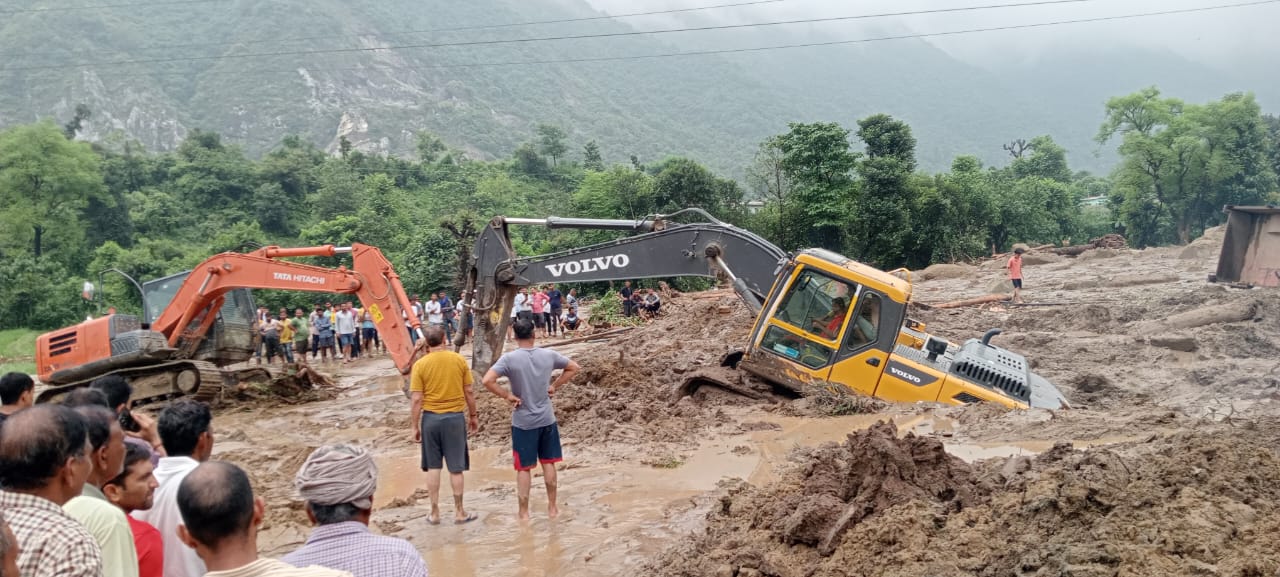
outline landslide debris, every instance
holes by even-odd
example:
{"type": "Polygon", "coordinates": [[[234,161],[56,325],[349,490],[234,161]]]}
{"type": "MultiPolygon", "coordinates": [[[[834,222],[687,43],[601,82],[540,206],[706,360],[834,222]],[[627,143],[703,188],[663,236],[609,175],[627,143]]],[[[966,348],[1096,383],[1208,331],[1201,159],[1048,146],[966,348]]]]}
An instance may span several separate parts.
{"type": "MultiPolygon", "coordinates": [[[[727,405],[754,403],[769,405],[767,401],[749,399],[711,387],[700,387],[696,393],[677,402],[676,389],[690,373],[709,367],[718,367],[723,355],[745,344],[754,318],[732,295],[714,299],[676,295],[664,301],[663,315],[603,345],[568,354],[583,367],[574,381],[554,395],[555,414],[563,437],[577,441],[650,441],[679,443],[693,440],[697,431],[725,423],[723,416],[717,417],[718,409],[727,405]]],[[[482,390],[478,394],[482,430],[478,438],[487,442],[505,438],[509,434],[510,404],[482,390]]],[[[541,344],[553,344],[553,338],[541,344]]]]}
{"type": "Polygon", "coordinates": [[[1051,576],[1180,575],[1269,576],[1280,572],[1280,555],[1273,543],[1280,526],[1280,457],[1246,432],[1188,432],[1154,440],[1078,451],[1063,443],[1038,456],[991,460],[970,466],[944,452],[940,441],[908,435],[898,438],[892,424],[882,423],[868,430],[850,434],[845,442],[796,453],[796,465],[778,481],[759,488],[739,481],[730,485],[708,515],[705,531],[670,548],[649,562],[648,571],[664,577],[704,575],[797,577],[849,575],[902,576],[1051,576]]]}

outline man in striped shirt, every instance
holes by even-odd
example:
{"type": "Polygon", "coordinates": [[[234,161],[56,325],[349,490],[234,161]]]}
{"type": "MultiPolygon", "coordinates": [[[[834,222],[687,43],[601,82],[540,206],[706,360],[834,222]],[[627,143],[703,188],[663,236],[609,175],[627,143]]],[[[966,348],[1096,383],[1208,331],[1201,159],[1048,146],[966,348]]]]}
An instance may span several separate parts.
{"type": "Polygon", "coordinates": [[[427,577],[426,565],[417,550],[406,541],[391,537],[375,535],[368,528],[373,505],[372,498],[376,488],[377,468],[369,452],[361,447],[344,445],[318,447],[309,457],[296,476],[295,485],[304,500],[308,517],[316,527],[304,545],[281,560],[297,567],[316,565],[349,572],[355,577],[427,577]]]}
{"type": "Polygon", "coordinates": [[[62,506],[81,493],[92,469],[87,432],[83,419],[75,410],[59,405],[39,405],[13,414],[0,427],[0,486],[0,506],[17,540],[19,549],[18,566],[22,577],[103,577],[103,564],[99,545],[87,530],[63,510],[62,506]]]}

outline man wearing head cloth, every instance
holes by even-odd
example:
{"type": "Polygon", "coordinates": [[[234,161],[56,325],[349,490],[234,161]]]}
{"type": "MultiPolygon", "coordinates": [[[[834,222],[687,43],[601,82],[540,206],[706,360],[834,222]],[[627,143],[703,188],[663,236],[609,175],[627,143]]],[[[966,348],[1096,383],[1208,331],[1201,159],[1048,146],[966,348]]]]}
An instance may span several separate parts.
{"type": "Polygon", "coordinates": [[[331,445],[318,448],[309,456],[295,478],[295,486],[305,502],[308,517],[316,527],[304,545],[281,560],[297,567],[316,565],[349,572],[355,577],[427,577],[427,569],[422,557],[412,545],[400,539],[372,534],[368,527],[376,488],[377,468],[369,452],[360,447],[348,445],[331,445]]]}

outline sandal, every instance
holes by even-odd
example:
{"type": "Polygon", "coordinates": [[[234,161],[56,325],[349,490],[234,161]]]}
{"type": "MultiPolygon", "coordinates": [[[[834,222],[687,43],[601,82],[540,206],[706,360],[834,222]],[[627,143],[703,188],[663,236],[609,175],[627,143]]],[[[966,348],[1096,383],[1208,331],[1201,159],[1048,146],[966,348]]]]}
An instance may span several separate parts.
{"type": "Polygon", "coordinates": [[[455,519],[455,525],[460,525],[468,523],[478,519],[478,514],[473,512],[468,514],[465,519],[455,519]]]}

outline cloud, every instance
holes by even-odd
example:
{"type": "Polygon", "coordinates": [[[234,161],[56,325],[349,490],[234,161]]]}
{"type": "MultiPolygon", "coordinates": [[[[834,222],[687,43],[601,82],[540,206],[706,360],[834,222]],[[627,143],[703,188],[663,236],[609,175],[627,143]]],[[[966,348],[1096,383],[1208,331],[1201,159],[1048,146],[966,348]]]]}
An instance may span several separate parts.
{"type": "MultiPolygon", "coordinates": [[[[1280,20],[1280,3],[1266,5],[1134,19],[929,38],[928,42],[969,63],[990,66],[1006,63],[1030,63],[1055,52],[1096,52],[1128,48],[1168,51],[1201,63],[1237,71],[1266,64],[1280,47],[1280,37],[1272,33],[1273,23],[1280,20]]],[[[827,23],[805,29],[811,34],[852,39],[897,32],[932,33],[977,28],[986,28],[1173,10],[1236,3],[1244,0],[1094,0],[1080,3],[906,16],[827,23]]],[[[937,9],[1000,3],[1015,3],[1026,0],[783,0],[775,3],[676,14],[628,18],[623,21],[637,29],[662,28],[694,21],[742,23],[937,9]]],[[[613,14],[683,8],[729,3],[733,0],[587,0],[594,8],[613,14]]],[[[748,45],[751,33],[705,33],[700,41],[748,45]]]]}

